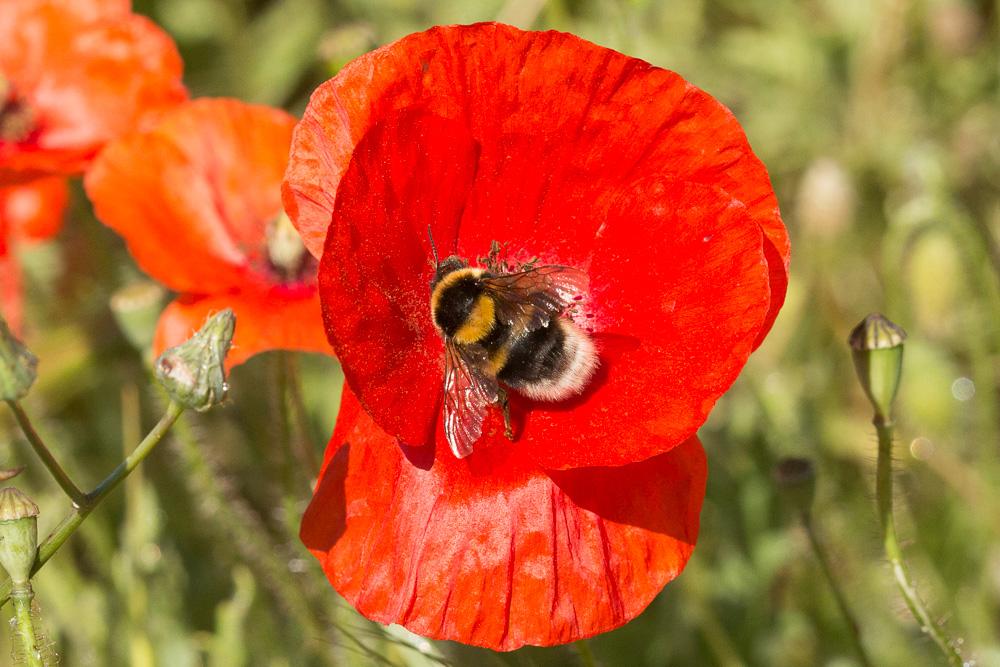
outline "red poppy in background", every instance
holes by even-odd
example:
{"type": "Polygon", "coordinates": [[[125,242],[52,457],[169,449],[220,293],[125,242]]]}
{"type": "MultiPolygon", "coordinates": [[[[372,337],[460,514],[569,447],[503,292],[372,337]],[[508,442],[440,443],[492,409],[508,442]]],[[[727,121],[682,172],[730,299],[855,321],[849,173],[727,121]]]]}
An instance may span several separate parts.
{"type": "Polygon", "coordinates": [[[20,269],[13,251],[20,242],[37,242],[47,240],[56,234],[62,225],[68,201],[68,188],[64,179],[53,177],[0,188],[0,312],[15,332],[21,330],[23,315],[20,269]]]}
{"type": "Polygon", "coordinates": [[[128,0],[10,0],[0,3],[0,183],[22,182],[46,174],[80,174],[107,141],[137,126],[144,114],[156,112],[187,98],[181,81],[182,61],[170,37],[145,17],[132,14],[128,0]]]}
{"type": "Polygon", "coordinates": [[[154,342],[154,355],[187,339],[211,313],[232,307],[239,321],[226,365],[231,367],[269,348],[330,352],[322,330],[316,283],[316,262],[306,251],[281,208],[280,187],[295,119],[281,110],[224,99],[197,99],[170,110],[149,130],[133,132],[108,144],[87,173],[84,184],[98,218],[122,236],[139,266],[151,276],[181,295],[161,314],[154,342]]]}
{"type": "Polygon", "coordinates": [[[502,649],[567,642],[611,629],[633,618],[684,566],[696,540],[706,468],[695,432],[770,328],[785,295],[789,244],[767,174],[729,110],[675,74],[560,32],[527,32],[497,24],[435,28],[403,39],[356,60],[316,91],[295,134],[283,191],[285,206],[313,254],[322,254],[319,278],[325,326],[349,386],[315,497],[304,518],[301,535],[339,592],[369,618],[402,624],[417,633],[502,649]],[[433,272],[428,226],[442,257],[453,253],[474,261],[497,239],[514,258],[576,267],[589,273],[590,293],[572,317],[594,337],[602,366],[582,396],[554,405],[510,394],[516,442],[505,440],[499,410],[492,410],[472,456],[456,461],[444,443],[441,409],[444,348],[430,318],[428,285],[433,272]]]}

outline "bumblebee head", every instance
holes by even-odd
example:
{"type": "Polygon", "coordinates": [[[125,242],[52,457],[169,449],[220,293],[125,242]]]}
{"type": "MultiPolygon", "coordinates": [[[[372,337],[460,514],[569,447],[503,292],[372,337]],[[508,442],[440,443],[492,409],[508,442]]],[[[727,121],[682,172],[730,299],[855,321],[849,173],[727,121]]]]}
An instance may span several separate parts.
{"type": "Polygon", "coordinates": [[[432,292],[441,280],[450,273],[468,266],[467,262],[456,255],[452,255],[448,257],[442,262],[439,257],[430,224],[428,225],[427,232],[433,257],[432,265],[435,269],[435,273],[431,281],[430,286],[432,292]]]}
{"type": "Polygon", "coordinates": [[[468,262],[455,255],[448,257],[444,260],[436,264],[435,269],[435,273],[431,281],[430,286],[432,291],[444,277],[453,272],[468,267],[468,262]]]}

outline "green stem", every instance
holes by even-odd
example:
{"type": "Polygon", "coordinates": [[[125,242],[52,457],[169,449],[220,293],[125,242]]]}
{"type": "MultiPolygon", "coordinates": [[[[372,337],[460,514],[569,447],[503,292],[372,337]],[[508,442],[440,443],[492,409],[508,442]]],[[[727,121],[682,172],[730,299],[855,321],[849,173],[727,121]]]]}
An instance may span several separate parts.
{"type": "MultiPolygon", "coordinates": [[[[129,665],[151,664],[149,656],[153,651],[145,623],[148,616],[148,590],[145,579],[137,574],[136,557],[142,534],[145,512],[141,501],[144,484],[143,471],[140,467],[123,482],[125,506],[122,534],[121,564],[125,595],[125,633],[128,639],[129,665]]],[[[142,433],[142,424],[139,386],[131,380],[121,388],[121,428],[122,456],[128,455],[128,446],[140,440],[142,433]]]]}
{"type": "Polygon", "coordinates": [[[691,610],[692,626],[697,628],[714,664],[727,667],[737,667],[745,664],[729,636],[725,627],[716,614],[708,589],[708,582],[711,576],[704,571],[698,559],[694,559],[687,567],[682,586],[682,605],[691,610]]]}
{"type": "Polygon", "coordinates": [[[137,467],[151,452],[163,438],[184,410],[183,406],[175,401],[171,401],[164,415],[151,431],[114,471],[105,478],[94,490],[87,494],[88,513],[95,506],[137,467]]]}
{"type": "Polygon", "coordinates": [[[28,416],[17,401],[7,400],[7,404],[13,412],[22,431],[35,452],[63,490],[70,498],[74,504],[79,505],[85,500],[84,494],[69,477],[56,460],[34,428],[28,416]]]}
{"type": "Polygon", "coordinates": [[[961,667],[964,663],[960,653],[952,642],[947,639],[942,630],[932,618],[919,596],[903,559],[902,551],[897,538],[893,514],[893,500],[892,449],[894,424],[888,420],[877,417],[874,421],[878,438],[878,451],[876,481],[876,497],[879,517],[883,535],[884,548],[898,586],[911,613],[920,624],[922,631],[930,636],[952,666],[961,667]]]}
{"type": "Polygon", "coordinates": [[[16,636],[16,640],[20,645],[21,652],[28,667],[44,667],[40,649],[37,644],[37,640],[32,617],[31,603],[33,598],[33,593],[29,582],[23,582],[13,588],[11,595],[15,613],[15,621],[14,632],[16,636]]]}
{"type": "MultiPolygon", "coordinates": [[[[84,494],[80,502],[74,502],[73,510],[62,521],[55,530],[39,547],[36,561],[31,574],[36,573],[58,550],[105,497],[125,479],[151,452],[162,439],[183,411],[185,407],[172,400],[162,418],[127,457],[90,493],[84,494]]],[[[6,581],[0,588],[0,606],[6,603],[10,595],[10,582],[6,581]]]]}
{"type": "Polygon", "coordinates": [[[297,353],[288,352],[283,354],[286,367],[287,391],[286,399],[296,431],[296,437],[294,441],[296,455],[308,476],[309,484],[319,475],[320,463],[316,448],[312,442],[308,420],[308,415],[303,398],[301,374],[299,370],[299,358],[297,353]]]}
{"type": "Polygon", "coordinates": [[[802,513],[801,519],[816,557],[838,604],[841,613],[848,625],[850,638],[860,661],[866,667],[870,667],[872,663],[868,656],[861,639],[859,625],[848,604],[845,596],[835,576],[824,546],[819,539],[812,520],[811,513],[807,511],[802,513]]]}
{"type": "Polygon", "coordinates": [[[277,413],[276,420],[281,447],[280,458],[280,467],[286,497],[294,497],[296,493],[296,474],[294,463],[293,442],[296,438],[291,420],[288,392],[289,379],[288,374],[288,366],[286,362],[286,352],[279,352],[274,360],[276,392],[272,396],[277,413]]]}
{"type": "Polygon", "coordinates": [[[695,611],[698,621],[698,628],[706,645],[715,659],[716,664],[731,667],[741,666],[745,664],[734,647],[726,632],[725,628],[712,610],[707,601],[699,602],[700,607],[695,611]]]}
{"type": "Polygon", "coordinates": [[[597,667],[598,663],[587,640],[583,639],[574,642],[573,646],[580,658],[581,664],[585,667],[597,667]]]}

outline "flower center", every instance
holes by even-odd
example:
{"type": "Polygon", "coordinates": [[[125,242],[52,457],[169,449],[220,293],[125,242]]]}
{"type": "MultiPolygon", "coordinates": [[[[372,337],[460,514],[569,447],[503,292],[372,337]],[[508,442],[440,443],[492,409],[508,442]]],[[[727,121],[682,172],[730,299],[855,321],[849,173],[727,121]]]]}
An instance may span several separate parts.
{"type": "Polygon", "coordinates": [[[308,281],[316,274],[317,264],[314,258],[307,251],[297,231],[286,214],[282,212],[267,228],[267,258],[269,269],[278,275],[282,283],[299,283],[308,281]]]}
{"type": "Polygon", "coordinates": [[[34,112],[23,97],[17,94],[12,83],[0,74],[0,142],[7,142],[16,143],[26,140],[36,127],[36,120],[34,112]]]}

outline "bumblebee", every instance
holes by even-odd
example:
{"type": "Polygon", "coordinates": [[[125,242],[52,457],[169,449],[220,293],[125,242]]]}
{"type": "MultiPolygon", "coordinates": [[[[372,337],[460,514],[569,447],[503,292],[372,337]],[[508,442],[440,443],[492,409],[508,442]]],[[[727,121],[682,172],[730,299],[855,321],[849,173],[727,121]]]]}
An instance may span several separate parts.
{"type": "Polygon", "coordinates": [[[524,264],[514,268],[498,260],[499,245],[494,241],[488,257],[479,259],[486,267],[471,267],[467,261],[453,254],[440,262],[434,249],[435,272],[431,284],[430,308],[432,319],[445,344],[443,416],[446,439],[456,458],[468,457],[481,434],[487,409],[493,405],[503,411],[506,437],[513,439],[505,387],[538,401],[558,401],[583,391],[599,364],[593,340],[567,316],[567,311],[584,296],[587,286],[587,274],[569,266],[524,264]]]}

